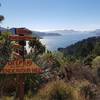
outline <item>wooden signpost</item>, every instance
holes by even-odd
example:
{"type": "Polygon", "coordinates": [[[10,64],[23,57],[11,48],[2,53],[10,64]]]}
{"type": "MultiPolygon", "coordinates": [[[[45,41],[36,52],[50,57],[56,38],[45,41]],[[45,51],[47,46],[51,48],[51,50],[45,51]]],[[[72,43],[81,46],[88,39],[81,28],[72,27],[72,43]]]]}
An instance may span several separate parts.
{"type": "MultiPolygon", "coordinates": [[[[0,70],[0,74],[13,74],[11,75],[15,74],[16,76],[16,78],[19,83],[19,100],[24,100],[24,75],[28,73],[34,73],[39,74],[43,72],[41,68],[40,68],[35,64],[32,63],[32,60],[26,59],[24,57],[24,45],[20,45],[20,42],[19,43],[19,44],[13,46],[14,48],[18,48],[23,47],[23,53],[22,58],[18,60],[19,59],[15,60],[9,61],[5,67],[1,69],[0,70]]],[[[9,36],[9,38],[11,41],[21,41],[25,42],[23,41],[27,42],[25,41],[30,40],[34,39],[30,36],[29,35],[33,33],[31,31],[24,28],[17,28],[16,30],[16,34],[18,35],[13,35],[9,36]]]]}

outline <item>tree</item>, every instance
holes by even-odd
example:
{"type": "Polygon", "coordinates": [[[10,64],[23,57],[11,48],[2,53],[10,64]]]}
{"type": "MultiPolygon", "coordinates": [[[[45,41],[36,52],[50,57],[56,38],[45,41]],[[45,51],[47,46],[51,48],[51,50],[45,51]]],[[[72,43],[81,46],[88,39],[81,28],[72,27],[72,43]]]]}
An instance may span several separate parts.
{"type": "Polygon", "coordinates": [[[97,68],[100,67],[100,56],[97,56],[97,57],[93,59],[92,64],[93,68],[97,68]]]}
{"type": "Polygon", "coordinates": [[[98,56],[100,56],[100,42],[97,42],[93,51],[94,54],[98,56]]]}
{"type": "Polygon", "coordinates": [[[0,67],[2,67],[7,63],[9,59],[11,54],[11,49],[12,51],[11,46],[12,45],[10,40],[8,38],[11,33],[7,32],[5,32],[1,34],[0,37],[0,67]]]}
{"type": "Polygon", "coordinates": [[[34,60],[32,61],[35,61],[38,55],[43,54],[45,51],[45,46],[43,45],[42,44],[39,40],[39,39],[36,38],[38,37],[33,37],[33,39],[29,41],[29,45],[31,48],[30,54],[32,59],[34,60]]]}
{"type": "Polygon", "coordinates": [[[88,55],[88,56],[84,58],[83,62],[85,65],[89,65],[91,68],[92,62],[92,60],[96,57],[93,55],[88,55]]]}
{"type": "Polygon", "coordinates": [[[0,21],[1,23],[4,19],[4,16],[0,15],[0,21]]]}
{"type": "Polygon", "coordinates": [[[98,56],[93,60],[92,64],[94,71],[94,72],[98,77],[100,81],[100,56],[98,56]]]}
{"type": "MultiPolygon", "coordinates": [[[[33,93],[37,91],[38,90],[40,85],[43,83],[43,79],[41,75],[31,74],[27,74],[25,77],[25,92],[29,93],[27,92],[29,92],[33,93]]],[[[32,61],[36,63],[37,60],[35,59],[37,59],[39,55],[43,54],[45,51],[45,46],[43,46],[37,37],[33,37],[33,39],[28,42],[29,44],[30,49],[31,47],[29,54],[27,54],[25,58],[28,58],[34,60],[32,61]]]]}

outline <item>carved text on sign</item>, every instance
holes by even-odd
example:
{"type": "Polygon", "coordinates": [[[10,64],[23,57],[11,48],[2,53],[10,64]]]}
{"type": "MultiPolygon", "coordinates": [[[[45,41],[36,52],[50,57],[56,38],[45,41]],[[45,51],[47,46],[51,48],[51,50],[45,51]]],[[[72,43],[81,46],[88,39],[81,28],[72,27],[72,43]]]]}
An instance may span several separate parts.
{"type": "Polygon", "coordinates": [[[35,73],[39,74],[43,73],[43,70],[36,65],[37,64],[32,63],[32,60],[28,59],[24,60],[26,61],[20,60],[14,60],[7,63],[4,68],[0,68],[0,74],[24,74],[27,73],[25,74],[30,73],[35,73]]]}
{"type": "Polygon", "coordinates": [[[32,64],[32,60],[28,59],[27,58],[24,62],[21,58],[21,60],[13,60],[7,63],[9,66],[21,67],[25,65],[26,66],[31,66],[32,64]]]}
{"type": "Polygon", "coordinates": [[[32,31],[28,30],[30,29],[22,28],[16,28],[16,34],[28,35],[32,34],[32,31]]]}
{"type": "Polygon", "coordinates": [[[12,67],[7,68],[1,69],[0,70],[0,74],[18,74],[31,73],[37,73],[38,74],[43,72],[44,71],[40,68],[28,67],[17,67],[19,68],[15,67],[16,68],[12,67]]]}
{"type": "Polygon", "coordinates": [[[24,36],[12,35],[14,36],[9,36],[9,39],[13,41],[24,40],[32,40],[33,38],[29,36],[24,36]]]}

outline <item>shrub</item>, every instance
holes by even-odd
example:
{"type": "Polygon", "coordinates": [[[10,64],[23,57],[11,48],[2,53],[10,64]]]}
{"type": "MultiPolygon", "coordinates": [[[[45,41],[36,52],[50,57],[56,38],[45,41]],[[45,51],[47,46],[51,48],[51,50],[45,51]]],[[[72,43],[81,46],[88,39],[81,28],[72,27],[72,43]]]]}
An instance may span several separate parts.
{"type": "Polygon", "coordinates": [[[36,96],[41,98],[38,100],[83,100],[81,99],[80,98],[78,91],[70,85],[61,80],[56,80],[58,81],[53,81],[47,84],[44,88],[40,90],[38,96],[36,96]]]}
{"type": "Polygon", "coordinates": [[[93,68],[95,68],[100,67],[100,56],[97,56],[97,57],[93,59],[92,64],[93,68]]]}
{"type": "Polygon", "coordinates": [[[80,80],[79,82],[79,79],[76,83],[76,88],[78,88],[80,92],[80,95],[86,100],[97,100],[95,99],[96,97],[96,93],[97,89],[95,85],[90,83],[89,81],[85,80],[80,80]]]}
{"type": "Polygon", "coordinates": [[[92,62],[93,73],[96,77],[97,81],[100,82],[100,56],[97,56],[92,62]]]}

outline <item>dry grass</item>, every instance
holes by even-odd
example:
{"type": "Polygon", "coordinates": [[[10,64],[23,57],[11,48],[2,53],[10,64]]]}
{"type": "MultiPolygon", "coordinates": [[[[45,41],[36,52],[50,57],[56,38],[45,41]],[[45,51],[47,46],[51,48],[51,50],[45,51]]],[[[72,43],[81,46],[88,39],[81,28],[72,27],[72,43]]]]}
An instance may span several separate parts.
{"type": "MultiPolygon", "coordinates": [[[[63,80],[55,80],[57,81],[52,81],[48,83],[38,91],[39,92],[35,95],[32,94],[30,90],[29,92],[26,96],[25,94],[24,100],[93,100],[91,99],[86,99],[84,93],[85,93],[84,89],[91,84],[86,80],[82,80],[78,81],[80,80],[77,81],[73,84],[64,82],[63,80]]],[[[0,99],[1,100],[16,100],[12,97],[3,97],[3,99],[0,99]]]]}
{"type": "Polygon", "coordinates": [[[34,100],[83,100],[82,97],[80,97],[78,90],[73,87],[69,84],[66,84],[64,81],[60,80],[56,80],[58,81],[53,81],[49,83],[44,87],[41,89],[40,90],[38,94],[36,94],[38,95],[34,97],[34,100]]]}

